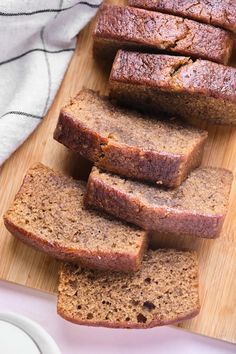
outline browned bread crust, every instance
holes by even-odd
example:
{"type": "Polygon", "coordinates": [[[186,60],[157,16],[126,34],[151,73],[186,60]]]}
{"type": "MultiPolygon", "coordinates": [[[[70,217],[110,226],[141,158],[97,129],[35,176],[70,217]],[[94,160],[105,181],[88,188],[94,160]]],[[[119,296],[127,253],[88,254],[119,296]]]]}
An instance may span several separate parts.
{"type": "Polygon", "coordinates": [[[193,61],[186,57],[179,57],[164,55],[135,53],[120,50],[117,54],[110,77],[110,96],[116,98],[118,101],[144,109],[154,111],[162,111],[173,114],[177,114],[182,117],[188,119],[192,117],[198,119],[205,119],[212,123],[234,125],[236,124],[236,68],[228,67],[219,64],[203,60],[199,60],[193,61]]]}
{"type": "Polygon", "coordinates": [[[161,13],[153,12],[135,8],[121,6],[103,5],[100,10],[93,35],[94,41],[94,51],[104,57],[114,56],[118,49],[126,49],[157,52],[166,51],[197,58],[201,58],[210,60],[224,64],[228,63],[233,47],[233,38],[232,34],[224,30],[183,18],[161,13]]]}
{"type": "Polygon", "coordinates": [[[124,321],[125,322],[109,322],[106,320],[96,321],[87,320],[83,320],[79,318],[71,316],[66,309],[66,308],[59,306],[57,308],[57,313],[63,318],[68,321],[78,325],[82,325],[96,327],[116,328],[131,329],[144,329],[156,327],[160,326],[171,325],[177,324],[182,322],[193,318],[199,314],[200,310],[200,304],[199,307],[193,310],[186,315],[180,315],[176,318],[172,320],[154,320],[150,323],[147,325],[135,324],[137,323],[128,324],[124,321]]]}
{"type": "Polygon", "coordinates": [[[174,119],[170,122],[154,119],[159,117],[141,116],[138,112],[122,109],[111,103],[106,97],[102,97],[90,90],[82,90],[69,104],[61,110],[54,137],[58,141],[93,162],[100,168],[132,178],[157,182],[170,187],[178,186],[186,178],[190,171],[199,166],[201,162],[204,145],[207,138],[207,132],[193,128],[174,119]]]}
{"type": "Polygon", "coordinates": [[[149,10],[160,11],[166,13],[184,17],[199,21],[205,23],[207,23],[224,28],[234,32],[236,32],[236,2],[232,0],[177,0],[128,0],[128,4],[131,6],[137,7],[149,10]]]}
{"type": "Polygon", "coordinates": [[[112,273],[108,272],[91,271],[66,263],[60,273],[57,308],[58,314],[67,320],[77,324],[92,326],[101,326],[113,328],[147,328],[181,322],[197,315],[200,309],[198,289],[198,266],[195,252],[171,250],[159,250],[155,251],[148,251],[144,258],[142,267],[138,272],[131,274],[112,273]]]}
{"type": "Polygon", "coordinates": [[[85,203],[96,208],[103,210],[119,218],[135,224],[145,229],[178,236],[182,235],[202,237],[203,238],[215,238],[219,236],[227,211],[230,191],[233,177],[231,172],[225,169],[209,168],[200,168],[192,172],[188,178],[184,181],[180,187],[171,190],[167,190],[157,186],[153,186],[139,182],[124,179],[116,175],[109,174],[98,170],[97,168],[93,168],[88,181],[85,199],[85,203]]]}
{"type": "Polygon", "coordinates": [[[75,180],[56,172],[41,164],[37,164],[29,170],[13,203],[4,216],[4,222],[7,229],[15,236],[27,244],[58,259],[76,262],[86,267],[128,272],[139,269],[144,252],[147,246],[147,235],[142,231],[112,219],[105,214],[86,210],[83,206],[83,198],[85,191],[85,182],[75,180]]]}

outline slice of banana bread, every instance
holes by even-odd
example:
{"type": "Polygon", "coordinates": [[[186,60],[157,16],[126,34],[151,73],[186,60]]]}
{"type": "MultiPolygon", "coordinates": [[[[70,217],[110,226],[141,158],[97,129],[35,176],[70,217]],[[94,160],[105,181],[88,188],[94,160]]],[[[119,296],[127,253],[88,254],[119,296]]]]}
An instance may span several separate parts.
{"type": "Polygon", "coordinates": [[[97,21],[93,35],[94,41],[94,54],[100,55],[113,59],[115,54],[118,49],[129,49],[156,52],[165,51],[177,53],[193,57],[206,59],[218,62],[223,64],[227,64],[231,54],[233,46],[233,37],[231,33],[219,28],[174,16],[125,6],[105,5],[101,7],[97,19],[97,21]]]}
{"type": "Polygon", "coordinates": [[[159,11],[165,13],[176,15],[199,21],[199,22],[208,23],[220,27],[224,28],[231,31],[236,32],[236,1],[234,0],[168,0],[128,0],[128,4],[131,6],[137,7],[149,10],[159,11]]]}
{"type": "Polygon", "coordinates": [[[37,165],[29,170],[19,191],[12,205],[4,216],[5,225],[10,232],[24,242],[59,259],[78,262],[82,265],[87,267],[120,271],[133,271],[139,268],[147,240],[147,235],[143,231],[113,219],[105,214],[84,209],[83,200],[86,187],[85,182],[76,181],[71,178],[58,173],[41,164],[37,165]]]}
{"type": "Polygon", "coordinates": [[[170,122],[153,119],[153,117],[143,116],[136,112],[122,109],[110,102],[106,97],[102,97],[90,90],[82,90],[66,107],[61,110],[57,126],[54,134],[54,138],[69,148],[79,153],[84,157],[94,162],[97,166],[109,171],[128,177],[156,182],[169,186],[177,186],[182,182],[192,169],[200,165],[204,146],[208,132],[197,129],[174,120],[170,122]]]}
{"type": "Polygon", "coordinates": [[[166,250],[148,251],[144,258],[141,269],[137,273],[126,274],[87,270],[71,264],[65,264],[60,274],[57,308],[58,314],[67,320],[78,324],[85,325],[124,328],[146,328],[180,322],[198,315],[200,309],[198,289],[198,269],[196,253],[188,251],[166,250]]]}
{"type": "Polygon", "coordinates": [[[181,186],[175,189],[165,189],[159,186],[155,186],[125,179],[118,176],[100,171],[94,167],[89,178],[85,200],[86,204],[99,208],[117,217],[137,225],[147,230],[157,231],[161,233],[176,235],[189,235],[207,238],[214,238],[219,236],[227,210],[229,197],[232,181],[232,173],[228,170],[216,168],[200,168],[193,171],[187,179],[183,182],[181,186]]]}
{"type": "Polygon", "coordinates": [[[177,114],[189,120],[188,118],[205,119],[212,123],[236,125],[236,69],[232,67],[228,67],[215,63],[203,60],[196,60],[195,62],[186,57],[179,57],[164,55],[135,53],[135,52],[118,51],[110,77],[110,96],[115,98],[119,101],[142,109],[154,111],[163,111],[172,114],[177,114]]]}

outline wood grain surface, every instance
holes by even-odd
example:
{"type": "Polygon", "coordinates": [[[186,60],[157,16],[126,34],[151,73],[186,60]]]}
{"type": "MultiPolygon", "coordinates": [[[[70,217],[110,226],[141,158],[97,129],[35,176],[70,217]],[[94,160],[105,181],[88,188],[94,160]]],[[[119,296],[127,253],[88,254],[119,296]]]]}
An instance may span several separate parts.
{"type": "MultiPolygon", "coordinates": [[[[76,154],[69,151],[51,138],[52,137],[60,108],[72,96],[78,92],[83,86],[97,90],[103,93],[107,92],[107,81],[109,73],[104,67],[96,62],[92,56],[92,40],[91,35],[92,23],[81,32],[78,39],[77,48],[56,98],[49,112],[39,127],[2,167],[0,175],[0,278],[15,283],[49,292],[56,292],[59,262],[43,254],[32,249],[18,241],[7,232],[3,224],[2,215],[8,208],[20,186],[24,175],[29,167],[34,163],[39,161],[76,178],[86,178],[89,172],[90,165],[76,154]]],[[[236,284],[235,280],[236,272],[236,183],[234,179],[230,202],[230,208],[220,237],[215,240],[203,240],[189,237],[173,238],[167,238],[154,236],[154,242],[157,246],[193,249],[197,250],[199,257],[201,294],[202,307],[200,315],[193,320],[185,322],[181,327],[197,333],[236,343],[236,284]]],[[[209,130],[209,137],[204,154],[203,165],[224,167],[232,170],[235,177],[236,169],[236,128],[209,126],[201,124],[209,130]]]]}

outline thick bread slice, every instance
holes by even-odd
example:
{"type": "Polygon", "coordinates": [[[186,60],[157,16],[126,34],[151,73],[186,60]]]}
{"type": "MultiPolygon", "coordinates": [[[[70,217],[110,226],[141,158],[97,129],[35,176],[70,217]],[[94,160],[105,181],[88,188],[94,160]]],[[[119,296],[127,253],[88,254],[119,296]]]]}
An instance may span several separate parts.
{"type": "Polygon", "coordinates": [[[194,58],[202,58],[224,64],[228,63],[233,47],[233,35],[229,32],[222,29],[180,17],[124,6],[103,5],[99,11],[93,36],[94,40],[94,53],[96,55],[112,59],[118,49],[125,49],[149,52],[156,52],[165,51],[193,57],[194,58]]]}
{"type": "Polygon", "coordinates": [[[124,271],[133,271],[138,269],[147,243],[147,237],[144,231],[112,219],[105,214],[84,209],[83,200],[86,186],[85,182],[77,181],[55,172],[42,164],[38,164],[29,170],[19,191],[13,203],[4,216],[5,225],[10,232],[24,242],[54,257],[64,260],[78,262],[84,266],[93,268],[124,271]]]}
{"type": "Polygon", "coordinates": [[[199,21],[199,22],[208,23],[220,27],[224,28],[231,31],[236,32],[236,2],[231,0],[190,0],[128,0],[128,5],[150,10],[159,11],[165,13],[171,14],[199,21]]]}
{"type": "Polygon", "coordinates": [[[190,59],[186,57],[178,57],[165,55],[134,53],[135,52],[118,51],[110,77],[110,87],[111,91],[110,95],[123,103],[131,105],[147,110],[156,111],[161,111],[172,114],[176,114],[188,120],[192,118],[208,120],[210,123],[214,123],[236,125],[236,69],[232,67],[228,67],[215,63],[203,60],[197,60],[194,62],[190,59]]]}
{"type": "Polygon", "coordinates": [[[159,186],[155,186],[125,179],[118,176],[99,171],[97,168],[93,168],[89,178],[85,200],[88,205],[96,207],[129,222],[131,222],[147,230],[157,231],[160,233],[172,234],[177,236],[182,235],[190,235],[208,238],[214,238],[219,236],[227,210],[229,197],[232,181],[232,173],[228,170],[216,168],[200,168],[193,171],[187,179],[183,182],[181,186],[175,189],[168,190],[159,186]]]}
{"type": "Polygon", "coordinates": [[[85,270],[71,264],[65,264],[60,274],[58,299],[57,308],[58,314],[67,320],[78,324],[119,328],[146,328],[163,325],[177,323],[193,317],[198,314],[200,309],[198,289],[198,269],[196,253],[188,251],[166,250],[149,251],[144,257],[142,267],[138,272],[131,274],[116,273],[85,270]]]}
{"type": "Polygon", "coordinates": [[[207,138],[207,132],[187,125],[178,120],[165,121],[160,115],[155,117],[149,116],[143,116],[136,112],[122,109],[110,102],[106,97],[102,97],[90,90],[82,90],[67,106],[62,109],[54,135],[56,140],[93,162],[99,167],[104,169],[127,177],[161,183],[170,187],[178,186],[186,178],[190,171],[199,166],[201,162],[204,145],[207,138]]]}

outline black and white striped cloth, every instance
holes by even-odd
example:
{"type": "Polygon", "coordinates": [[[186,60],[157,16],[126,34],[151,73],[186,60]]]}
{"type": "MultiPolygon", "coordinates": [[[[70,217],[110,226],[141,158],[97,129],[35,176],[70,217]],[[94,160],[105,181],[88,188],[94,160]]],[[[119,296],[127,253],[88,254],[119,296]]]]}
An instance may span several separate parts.
{"type": "Polygon", "coordinates": [[[44,117],[53,100],[62,80],[76,45],[76,35],[94,15],[102,0],[89,0],[85,1],[71,0],[0,0],[0,7],[0,166],[33,131],[44,117]]]}

